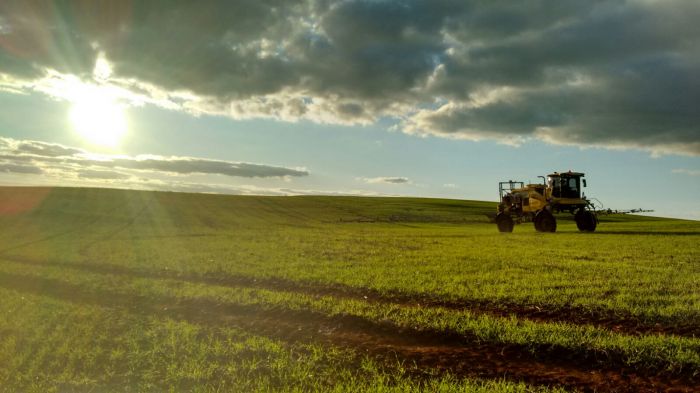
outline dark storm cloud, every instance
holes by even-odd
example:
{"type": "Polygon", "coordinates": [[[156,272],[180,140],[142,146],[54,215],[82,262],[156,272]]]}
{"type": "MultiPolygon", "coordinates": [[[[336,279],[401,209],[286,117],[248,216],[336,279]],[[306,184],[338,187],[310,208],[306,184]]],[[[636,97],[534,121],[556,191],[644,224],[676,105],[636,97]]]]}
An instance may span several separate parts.
{"type": "Polygon", "coordinates": [[[189,110],[243,117],[272,117],[291,121],[302,118],[331,123],[370,123],[385,115],[399,120],[404,131],[419,134],[513,142],[538,138],[554,143],[631,147],[666,153],[700,154],[700,112],[691,107],[700,99],[700,26],[700,3],[694,0],[638,1],[533,0],[516,2],[486,1],[272,1],[247,0],[212,2],[169,1],[129,2],[69,2],[61,3],[7,2],[0,5],[0,72],[25,80],[40,76],[44,67],[83,76],[89,75],[99,52],[114,65],[114,77],[137,81],[168,91],[190,91],[201,99],[182,106],[189,110]]]}
{"type": "Polygon", "coordinates": [[[509,138],[514,139],[535,135],[550,142],[568,144],[624,146],[632,146],[664,153],[677,152],[695,155],[700,154],[700,138],[699,117],[695,104],[700,98],[700,74],[693,72],[693,68],[674,59],[661,58],[628,65],[624,70],[614,71],[614,76],[601,77],[606,82],[564,86],[548,86],[523,90],[518,93],[480,106],[460,105],[446,105],[437,110],[421,111],[405,123],[408,130],[453,137],[494,138],[509,138]]]}
{"type": "MultiPolygon", "coordinates": [[[[210,174],[250,178],[289,177],[307,176],[309,174],[306,170],[259,164],[225,161],[188,157],[141,156],[94,155],[83,150],[39,141],[19,141],[8,138],[0,138],[0,158],[8,161],[12,164],[25,166],[32,165],[63,172],[68,168],[76,168],[81,176],[87,176],[108,173],[99,168],[122,169],[157,172],[168,174],[186,175],[195,174],[210,174]]],[[[118,173],[109,171],[112,175],[118,173]]]]}
{"type": "Polygon", "coordinates": [[[453,99],[451,103],[437,110],[420,112],[406,123],[408,129],[420,133],[473,138],[515,138],[535,135],[551,142],[638,147],[660,152],[677,152],[696,155],[700,153],[700,113],[694,108],[700,97],[700,56],[695,48],[700,42],[700,29],[696,28],[700,10],[699,2],[668,2],[654,6],[607,3],[598,6],[580,18],[572,18],[568,23],[529,34],[464,50],[461,55],[449,57],[441,69],[432,88],[437,93],[453,99]],[[470,103],[470,94],[480,89],[505,88],[511,89],[485,104],[470,103]]]}

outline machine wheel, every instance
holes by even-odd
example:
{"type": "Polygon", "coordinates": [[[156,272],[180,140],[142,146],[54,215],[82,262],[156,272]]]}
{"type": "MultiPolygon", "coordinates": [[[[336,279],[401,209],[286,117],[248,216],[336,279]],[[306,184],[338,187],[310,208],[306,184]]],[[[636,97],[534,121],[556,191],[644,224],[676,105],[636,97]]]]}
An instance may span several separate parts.
{"type": "Polygon", "coordinates": [[[535,229],[540,232],[555,232],[557,226],[555,217],[548,211],[543,209],[536,214],[534,221],[535,229]]]}
{"type": "Polygon", "coordinates": [[[499,232],[513,232],[514,223],[510,215],[502,212],[497,214],[495,221],[497,225],[499,232]]]}
{"type": "Polygon", "coordinates": [[[582,232],[594,232],[597,225],[597,221],[595,215],[589,211],[582,209],[577,211],[574,217],[578,228],[582,232]]]}

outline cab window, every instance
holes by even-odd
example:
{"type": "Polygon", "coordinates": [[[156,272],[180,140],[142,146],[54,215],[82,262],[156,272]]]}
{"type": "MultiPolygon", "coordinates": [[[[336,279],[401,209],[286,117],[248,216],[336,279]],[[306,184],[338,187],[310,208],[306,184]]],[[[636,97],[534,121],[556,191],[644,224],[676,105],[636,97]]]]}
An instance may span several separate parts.
{"type": "Polygon", "coordinates": [[[569,181],[569,189],[573,191],[577,191],[578,190],[577,179],[575,178],[570,178],[569,181]]]}

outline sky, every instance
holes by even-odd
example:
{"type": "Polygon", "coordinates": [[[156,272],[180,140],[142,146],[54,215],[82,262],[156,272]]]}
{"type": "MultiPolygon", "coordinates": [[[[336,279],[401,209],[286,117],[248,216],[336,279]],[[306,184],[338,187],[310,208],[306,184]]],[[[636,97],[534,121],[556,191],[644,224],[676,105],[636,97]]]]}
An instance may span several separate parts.
{"type": "Polygon", "coordinates": [[[586,195],[606,209],[654,209],[654,215],[700,220],[700,23],[700,2],[693,0],[574,1],[354,1],[304,0],[164,1],[3,1],[0,5],[0,184],[101,187],[259,195],[376,195],[437,197],[496,201],[499,180],[538,182],[538,175],[570,170],[586,173],[586,195]]]}

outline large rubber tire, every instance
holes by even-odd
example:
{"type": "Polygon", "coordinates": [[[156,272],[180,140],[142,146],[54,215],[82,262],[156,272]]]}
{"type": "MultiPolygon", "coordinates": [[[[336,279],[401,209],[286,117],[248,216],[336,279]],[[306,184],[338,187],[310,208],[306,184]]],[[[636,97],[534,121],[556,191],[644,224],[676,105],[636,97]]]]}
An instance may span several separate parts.
{"type": "Polygon", "coordinates": [[[499,232],[508,233],[513,231],[514,223],[510,215],[502,212],[497,214],[495,221],[497,225],[499,232]]]}
{"type": "Polygon", "coordinates": [[[535,229],[540,232],[555,232],[557,225],[555,217],[547,210],[540,210],[536,215],[534,221],[535,229]]]}
{"type": "Polygon", "coordinates": [[[597,226],[597,220],[595,216],[592,212],[582,209],[577,211],[574,217],[579,231],[584,232],[594,232],[597,226]]]}

